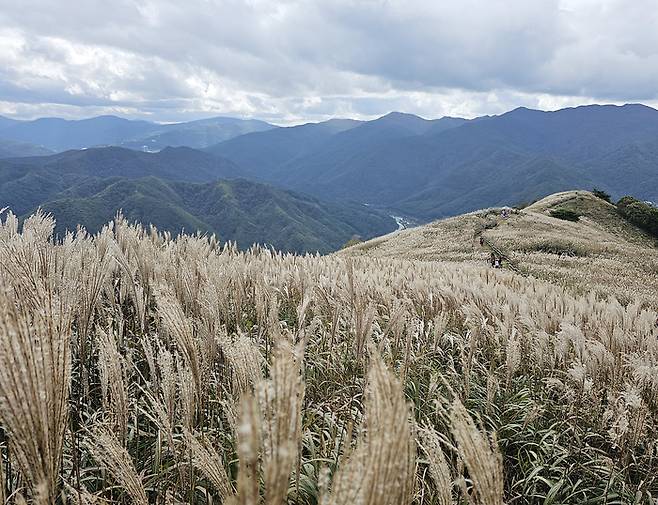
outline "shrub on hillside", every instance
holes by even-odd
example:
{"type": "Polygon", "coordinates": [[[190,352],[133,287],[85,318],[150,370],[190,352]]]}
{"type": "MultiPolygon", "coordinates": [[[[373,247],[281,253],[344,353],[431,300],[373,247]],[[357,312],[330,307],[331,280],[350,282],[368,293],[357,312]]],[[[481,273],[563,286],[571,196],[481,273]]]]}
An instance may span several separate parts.
{"type": "Polygon", "coordinates": [[[570,241],[554,240],[546,240],[524,249],[527,252],[540,252],[562,256],[579,257],[584,257],[588,255],[588,251],[583,247],[570,241]]]}
{"type": "Polygon", "coordinates": [[[341,247],[341,249],[345,249],[352,246],[362,243],[363,243],[363,241],[361,237],[357,235],[355,235],[341,247]]]}
{"type": "Polygon", "coordinates": [[[617,208],[620,214],[626,219],[640,228],[658,238],[658,209],[648,204],[630,196],[625,196],[618,201],[617,208]]]}
{"type": "Polygon", "coordinates": [[[611,195],[604,191],[596,188],[595,187],[592,191],[592,192],[595,196],[607,202],[612,203],[611,200],[611,195]]]}
{"type": "Polygon", "coordinates": [[[550,212],[551,217],[569,221],[577,222],[581,215],[574,211],[562,208],[557,208],[550,212]]]}

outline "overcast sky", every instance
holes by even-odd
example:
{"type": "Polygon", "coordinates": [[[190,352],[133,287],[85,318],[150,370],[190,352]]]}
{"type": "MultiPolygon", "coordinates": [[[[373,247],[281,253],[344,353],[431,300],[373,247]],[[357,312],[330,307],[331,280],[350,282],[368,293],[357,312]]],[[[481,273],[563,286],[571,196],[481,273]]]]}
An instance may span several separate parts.
{"type": "Polygon", "coordinates": [[[469,117],[500,113],[521,105],[548,110],[585,103],[658,103],[658,0],[95,0],[0,0],[0,114],[19,119],[44,116],[85,117],[105,113],[163,121],[174,121],[221,115],[259,118],[282,124],[339,117],[371,118],[397,109],[430,118],[448,115],[469,117]]]}

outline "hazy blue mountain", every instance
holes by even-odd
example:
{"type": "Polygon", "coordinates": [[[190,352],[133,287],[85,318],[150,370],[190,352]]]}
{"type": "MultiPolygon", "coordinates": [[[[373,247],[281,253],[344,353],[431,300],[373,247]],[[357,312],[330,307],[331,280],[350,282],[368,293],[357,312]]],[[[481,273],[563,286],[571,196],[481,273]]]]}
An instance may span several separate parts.
{"type": "Polygon", "coordinates": [[[57,218],[57,230],[60,234],[81,224],[91,231],[96,231],[122,209],[127,218],[145,223],[154,223],[160,230],[216,233],[224,240],[236,240],[245,247],[255,242],[271,244],[280,249],[301,252],[327,252],[337,249],[354,235],[370,237],[396,229],[396,222],[385,214],[358,204],[326,202],[263,184],[236,178],[242,172],[234,163],[203,152],[187,148],[167,148],[157,153],[145,153],[117,147],[106,147],[67,152],[50,156],[0,160],[0,205],[10,207],[15,213],[26,216],[40,207],[57,218]]]}
{"type": "Polygon", "coordinates": [[[478,121],[484,118],[477,118],[473,120],[468,120],[463,118],[451,117],[443,117],[436,120],[431,121],[430,127],[425,131],[425,135],[434,135],[442,132],[446,130],[458,127],[472,121],[478,121]]]}
{"type": "Polygon", "coordinates": [[[624,106],[604,105],[594,105],[571,108],[550,112],[519,108],[502,115],[474,122],[468,125],[469,135],[479,138],[501,138],[508,142],[533,152],[552,155],[574,162],[584,161],[609,152],[628,143],[649,141],[658,137],[658,110],[639,104],[629,104],[624,106]]]}
{"type": "Polygon", "coordinates": [[[246,134],[205,149],[212,154],[223,156],[234,161],[253,177],[265,180],[271,180],[277,177],[272,173],[283,165],[318,148],[334,135],[357,127],[362,122],[353,120],[336,119],[318,123],[311,123],[290,127],[279,128],[263,132],[246,134]]]}
{"type": "MultiPolygon", "coordinates": [[[[532,200],[556,191],[577,187],[583,188],[602,187],[617,197],[627,194],[635,194],[654,201],[658,196],[658,110],[640,105],[620,106],[586,106],[552,112],[517,109],[501,116],[484,119],[446,131],[432,138],[428,155],[430,160],[426,167],[408,166],[424,189],[394,202],[396,207],[420,217],[429,218],[452,214],[484,206],[532,200]],[[516,159],[500,159],[504,152],[516,159]],[[422,169],[433,166],[430,174],[422,169]]],[[[414,148],[423,148],[418,143],[414,148]]]]}
{"type": "Polygon", "coordinates": [[[111,145],[119,143],[125,139],[144,134],[154,129],[156,124],[145,121],[134,121],[112,116],[100,116],[94,118],[79,120],[66,120],[58,118],[42,118],[30,121],[20,121],[0,128],[0,137],[12,140],[42,145],[51,150],[58,151],[103,145],[111,145]]]}
{"type": "Polygon", "coordinates": [[[450,118],[435,120],[428,120],[409,114],[393,112],[375,120],[365,122],[353,128],[333,135],[306,155],[297,157],[283,164],[271,171],[267,180],[293,188],[304,188],[316,194],[340,199],[347,198],[359,201],[378,203],[385,200],[379,197],[372,199],[371,195],[375,194],[374,187],[368,188],[364,185],[373,184],[380,187],[385,191],[392,190],[397,192],[399,184],[414,183],[413,179],[405,180],[407,174],[406,159],[415,156],[417,152],[404,148],[391,152],[389,145],[403,146],[407,142],[418,140],[421,142],[425,135],[433,129],[442,131],[462,125],[466,120],[454,120],[450,118]],[[370,158],[374,155],[385,151],[389,153],[388,164],[371,165],[370,158]],[[369,181],[369,166],[379,173],[375,180],[369,181]],[[392,186],[389,181],[396,181],[392,186]]]}
{"type": "Polygon", "coordinates": [[[5,158],[25,157],[34,156],[43,156],[53,154],[53,152],[41,146],[28,143],[9,140],[0,139],[0,159],[5,158]]]}
{"type": "Polygon", "coordinates": [[[658,136],[651,140],[643,142],[631,142],[616,148],[610,152],[582,163],[583,173],[590,174],[600,187],[613,194],[615,198],[627,195],[635,195],[647,200],[658,202],[658,136]]]}
{"type": "Polygon", "coordinates": [[[161,125],[157,131],[140,138],[128,140],[121,143],[122,146],[145,151],[158,151],[168,146],[175,147],[183,146],[195,148],[205,148],[235,137],[249,133],[270,130],[277,127],[263,121],[255,120],[246,120],[224,117],[213,118],[174,124],[161,125]]]}
{"type": "Polygon", "coordinates": [[[43,146],[53,151],[59,152],[74,149],[103,146],[120,145],[140,150],[155,151],[171,146],[205,147],[248,132],[266,130],[275,127],[262,121],[227,118],[216,118],[173,124],[159,124],[146,121],[125,119],[113,116],[101,116],[82,120],[67,120],[56,118],[43,118],[30,121],[16,121],[5,118],[0,118],[0,138],[43,146]]]}
{"type": "MultiPolygon", "coordinates": [[[[209,148],[208,152],[221,155],[236,162],[252,177],[290,188],[338,199],[345,198],[378,203],[387,201],[378,197],[371,199],[371,191],[361,187],[369,182],[369,166],[371,157],[388,149],[389,144],[417,139],[420,143],[425,136],[460,126],[468,121],[460,118],[443,118],[436,120],[427,120],[411,114],[392,112],[378,119],[362,122],[338,120],[281,129],[258,134],[244,135],[209,148]],[[342,181],[356,187],[347,187],[342,185],[342,181]],[[347,172],[353,172],[354,177],[345,176],[347,172]]],[[[399,178],[406,176],[405,159],[416,154],[405,150],[393,153],[393,158],[399,158],[399,162],[393,163],[391,158],[388,168],[380,163],[373,170],[382,170],[374,184],[391,188],[391,181],[404,184],[399,178]]]]}
{"type": "Polygon", "coordinates": [[[18,121],[2,116],[0,116],[0,130],[5,127],[11,126],[12,125],[16,123],[18,121]]]}

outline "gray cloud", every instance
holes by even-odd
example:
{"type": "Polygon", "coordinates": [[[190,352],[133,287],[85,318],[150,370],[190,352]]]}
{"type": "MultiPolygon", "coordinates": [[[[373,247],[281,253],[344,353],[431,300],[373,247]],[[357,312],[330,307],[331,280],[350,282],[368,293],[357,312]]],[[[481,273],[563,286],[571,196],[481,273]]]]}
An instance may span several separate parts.
{"type": "Polygon", "coordinates": [[[74,117],[109,112],[161,120],[176,120],[219,114],[257,117],[283,123],[337,116],[372,117],[397,109],[434,117],[446,114],[470,116],[500,112],[518,105],[551,108],[593,102],[658,101],[658,11],[653,0],[345,0],[84,0],[0,0],[0,113],[26,118],[53,112],[74,117]]]}

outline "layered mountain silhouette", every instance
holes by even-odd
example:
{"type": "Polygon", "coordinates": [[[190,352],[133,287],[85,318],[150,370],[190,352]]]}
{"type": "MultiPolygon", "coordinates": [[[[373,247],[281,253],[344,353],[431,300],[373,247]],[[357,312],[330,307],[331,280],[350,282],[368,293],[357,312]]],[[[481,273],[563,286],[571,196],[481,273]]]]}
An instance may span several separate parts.
{"type": "Polygon", "coordinates": [[[530,201],[551,193],[576,187],[601,187],[616,196],[632,194],[658,202],[658,111],[642,105],[621,106],[587,106],[548,112],[520,108],[499,116],[485,117],[470,121],[452,118],[429,121],[410,115],[395,113],[331,134],[314,125],[300,126],[310,138],[297,150],[279,150],[280,146],[299,134],[288,128],[242,136],[211,147],[208,151],[229,158],[244,168],[247,175],[296,190],[335,199],[349,199],[386,207],[423,220],[452,215],[482,207],[530,201]]]}
{"type": "Polygon", "coordinates": [[[658,203],[658,110],[635,104],[623,106],[585,106],[550,112],[519,108],[502,115],[468,119],[446,117],[432,120],[395,112],[371,121],[339,119],[290,127],[276,127],[259,121],[219,118],[169,125],[106,116],[79,121],[52,119],[17,121],[0,117],[0,140],[0,165],[0,208],[7,206],[23,215],[41,206],[60,215],[58,232],[81,223],[94,231],[120,208],[131,218],[151,222],[170,230],[218,232],[225,239],[239,239],[242,245],[266,241],[288,250],[325,252],[339,246],[355,234],[367,237],[393,229],[392,214],[421,222],[491,206],[520,204],[563,190],[598,187],[618,198],[627,194],[658,203]],[[67,147],[78,149],[47,156],[36,156],[67,147]],[[100,144],[114,147],[92,148],[100,144]]]}
{"type": "Polygon", "coordinates": [[[0,160],[0,202],[19,215],[29,215],[39,207],[57,218],[57,233],[61,234],[80,225],[95,233],[121,210],[127,219],[153,224],[160,229],[174,233],[185,232],[217,233],[221,240],[234,240],[243,248],[255,243],[270,244],[280,250],[324,253],[337,249],[355,235],[370,237],[394,230],[397,225],[390,216],[362,205],[326,202],[269,185],[237,178],[242,173],[235,163],[206,153],[188,148],[167,148],[157,153],[145,153],[117,147],[71,151],[51,156],[0,160]]]}
{"type": "Polygon", "coordinates": [[[168,146],[173,147],[182,146],[203,148],[248,132],[272,129],[274,126],[262,121],[220,117],[181,123],[161,124],[145,121],[125,119],[113,116],[101,116],[82,120],[66,120],[58,118],[42,118],[30,121],[18,121],[0,116],[0,140],[34,144],[56,152],[98,146],[122,146],[145,151],[158,151],[168,146]]]}

